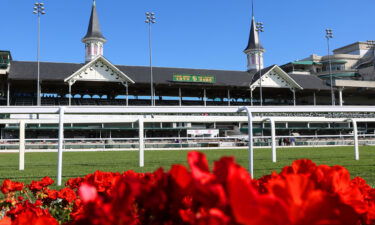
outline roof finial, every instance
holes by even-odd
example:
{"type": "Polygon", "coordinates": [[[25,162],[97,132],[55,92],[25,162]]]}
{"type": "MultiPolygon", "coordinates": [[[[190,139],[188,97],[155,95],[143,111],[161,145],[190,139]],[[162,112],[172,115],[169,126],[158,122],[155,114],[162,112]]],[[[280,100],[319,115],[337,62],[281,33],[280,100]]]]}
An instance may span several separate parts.
{"type": "MultiPolygon", "coordinates": [[[[254,18],[254,0],[252,0],[252,15],[254,18]]],[[[94,1],[95,1],[96,0],[94,0],[94,1]]]]}
{"type": "Polygon", "coordinates": [[[96,6],[96,0],[93,0],[93,6],[96,6]]]}

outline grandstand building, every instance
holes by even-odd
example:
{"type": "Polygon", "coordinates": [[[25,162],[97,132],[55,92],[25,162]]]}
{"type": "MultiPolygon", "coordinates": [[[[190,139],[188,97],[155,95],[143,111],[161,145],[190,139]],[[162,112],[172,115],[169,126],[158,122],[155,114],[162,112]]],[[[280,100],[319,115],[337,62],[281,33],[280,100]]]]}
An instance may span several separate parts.
{"type": "MultiPolygon", "coordinates": [[[[331,85],[327,79],[327,56],[312,56],[300,61],[292,62],[282,66],[274,65],[264,67],[263,55],[266,49],[260,43],[253,15],[252,19],[248,44],[244,51],[247,58],[247,70],[240,71],[153,67],[155,106],[238,106],[242,105],[253,106],[260,105],[260,87],[262,87],[263,105],[271,106],[331,105],[331,85]]],[[[113,106],[130,107],[151,105],[150,80],[150,67],[138,66],[114,65],[104,55],[104,47],[107,40],[101,32],[95,1],[92,7],[87,33],[82,40],[85,46],[85,63],[40,62],[41,106],[113,106]]],[[[375,92],[374,53],[374,46],[359,42],[335,50],[332,59],[334,86],[338,105],[373,105],[375,92]]],[[[37,62],[13,61],[10,51],[0,51],[0,104],[4,106],[35,106],[37,102],[37,62]]],[[[149,124],[149,136],[161,135],[166,136],[187,135],[189,129],[197,130],[220,129],[219,135],[223,136],[231,132],[236,134],[241,133],[241,123],[202,123],[196,124],[189,122],[185,123],[167,123],[149,124]],[[163,130],[162,134],[156,134],[156,130],[163,130]]],[[[115,136],[132,137],[137,135],[135,124],[130,123],[120,127],[101,124],[68,128],[67,137],[110,137],[115,136]]],[[[318,129],[322,132],[347,133],[351,130],[347,123],[337,125],[331,124],[320,124],[318,128],[305,123],[297,123],[293,129],[286,123],[279,123],[278,134],[289,134],[296,132],[303,134],[316,134],[318,129]]],[[[44,137],[56,137],[58,127],[30,125],[28,136],[33,138],[44,137]]],[[[9,138],[16,137],[18,128],[8,124],[1,127],[1,138],[9,138]]],[[[269,128],[261,123],[256,125],[258,135],[269,134],[269,128]]]]}
{"type": "MultiPolygon", "coordinates": [[[[322,105],[330,103],[330,88],[321,78],[314,76],[305,76],[298,74],[288,74],[276,64],[263,69],[263,54],[265,50],[261,45],[255,26],[255,18],[252,19],[248,45],[244,51],[247,56],[248,71],[236,71],[172,68],[153,67],[153,74],[155,89],[155,106],[172,105],[178,106],[189,105],[205,106],[216,105],[259,105],[259,99],[260,73],[262,81],[264,105],[322,105]]],[[[64,63],[40,62],[40,72],[42,105],[150,105],[150,68],[143,66],[134,66],[114,65],[107,59],[103,55],[106,39],[101,32],[95,3],[93,5],[87,33],[82,40],[85,45],[85,63],[64,63]]],[[[36,105],[37,80],[37,62],[29,62],[10,60],[10,52],[3,52],[4,58],[2,73],[3,85],[1,92],[3,105],[36,105]]]]}

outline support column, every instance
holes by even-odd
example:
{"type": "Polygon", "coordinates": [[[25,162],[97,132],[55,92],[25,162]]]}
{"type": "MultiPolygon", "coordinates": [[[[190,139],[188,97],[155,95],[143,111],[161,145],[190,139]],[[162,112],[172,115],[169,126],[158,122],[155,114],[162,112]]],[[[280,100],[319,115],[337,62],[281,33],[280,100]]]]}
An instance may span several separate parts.
{"type": "Polygon", "coordinates": [[[139,165],[140,167],[144,167],[144,147],[145,149],[144,140],[144,121],[142,117],[139,117],[138,124],[139,122],[139,165]]]}
{"type": "MultiPolygon", "coordinates": [[[[153,106],[156,106],[156,92],[155,87],[154,85],[153,99],[153,106]]],[[[158,98],[159,100],[159,97],[158,98]]]]}
{"type": "Polygon", "coordinates": [[[72,96],[71,91],[72,84],[70,82],[69,85],[69,104],[67,105],[71,106],[71,100],[72,96]]]}
{"type": "Polygon", "coordinates": [[[203,99],[205,108],[207,105],[207,99],[206,94],[206,90],[204,87],[203,92],[204,92],[203,95],[204,93],[203,99]]]}
{"type": "Polygon", "coordinates": [[[58,159],[57,178],[57,185],[60,186],[62,185],[62,163],[64,143],[64,114],[65,109],[64,107],[60,107],[59,112],[59,129],[58,148],[58,159]]]}
{"type": "Polygon", "coordinates": [[[126,106],[129,106],[129,93],[128,86],[128,82],[125,83],[126,93],[126,106]]]}
{"type": "Polygon", "coordinates": [[[232,105],[231,104],[231,98],[230,94],[230,90],[229,88],[227,92],[228,106],[232,105]]]}
{"type": "Polygon", "coordinates": [[[293,88],[291,89],[293,93],[293,103],[295,107],[296,105],[296,100],[295,89],[293,88]]]}
{"type": "Polygon", "coordinates": [[[316,92],[313,92],[313,105],[316,106],[316,92]]]}
{"type": "Polygon", "coordinates": [[[7,83],[7,106],[10,106],[10,88],[11,86],[9,80],[7,83]]]}
{"type": "Polygon", "coordinates": [[[250,96],[251,106],[253,106],[253,91],[251,87],[250,89],[250,96]]]}
{"type": "Polygon", "coordinates": [[[339,90],[339,102],[340,106],[343,106],[343,98],[342,93],[343,89],[341,87],[339,90]]]}
{"type": "Polygon", "coordinates": [[[20,121],[19,126],[19,170],[22,171],[25,169],[25,123],[24,121],[20,121]]]}
{"type": "Polygon", "coordinates": [[[38,100],[39,98],[39,106],[42,106],[42,99],[43,95],[42,90],[42,80],[40,80],[39,88],[40,92],[38,98],[39,96],[38,100]]]}
{"type": "Polygon", "coordinates": [[[179,88],[179,105],[181,108],[182,104],[182,92],[180,86],[179,88]]]}

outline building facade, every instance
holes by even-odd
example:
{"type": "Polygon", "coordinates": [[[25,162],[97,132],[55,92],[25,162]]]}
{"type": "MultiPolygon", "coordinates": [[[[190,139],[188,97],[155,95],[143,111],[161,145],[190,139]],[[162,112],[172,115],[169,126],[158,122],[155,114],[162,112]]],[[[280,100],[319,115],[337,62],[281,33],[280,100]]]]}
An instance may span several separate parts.
{"type": "MultiPolygon", "coordinates": [[[[355,43],[335,50],[332,56],[321,56],[313,55],[305,59],[280,66],[276,65],[264,67],[264,59],[265,49],[261,44],[254,15],[251,21],[249,40],[244,52],[246,56],[247,68],[242,71],[217,70],[153,67],[155,106],[199,106],[203,107],[216,106],[270,106],[331,105],[331,90],[334,90],[337,105],[374,105],[373,97],[375,93],[374,56],[374,47],[362,42],[355,43]],[[328,77],[334,76],[334,82],[330,84],[328,77]],[[331,67],[332,74],[328,72],[331,67]]],[[[41,106],[117,106],[124,107],[151,106],[151,91],[150,67],[114,65],[104,55],[104,45],[107,40],[101,32],[96,5],[94,0],[87,32],[82,41],[85,46],[85,58],[83,63],[40,62],[41,106]]],[[[0,103],[3,107],[12,106],[37,106],[37,62],[29,62],[13,60],[10,51],[0,51],[0,103]]],[[[147,124],[148,135],[169,137],[188,136],[188,130],[219,130],[219,136],[224,136],[228,133],[240,134],[245,131],[242,123],[233,121],[228,123],[220,122],[194,123],[190,122],[147,124]]],[[[100,124],[75,126],[71,124],[65,135],[70,138],[85,137],[99,138],[126,137],[133,137],[137,135],[137,128],[135,122],[120,125],[100,124]]],[[[278,134],[289,135],[296,133],[311,135],[330,133],[347,134],[352,130],[348,123],[334,124],[336,123],[316,124],[298,122],[294,123],[277,123],[278,134]]],[[[45,127],[39,124],[27,127],[29,138],[57,137],[57,127],[45,127]]],[[[1,138],[17,138],[18,127],[11,124],[1,126],[1,138]]],[[[256,123],[255,128],[255,135],[268,135],[271,129],[263,123],[256,123]]],[[[363,133],[375,131],[374,123],[363,123],[363,133]]],[[[13,115],[3,115],[11,118],[13,115]]]]}
{"type": "MultiPolygon", "coordinates": [[[[375,93],[374,44],[359,42],[334,50],[333,55],[327,56],[312,55],[302,60],[289,63],[281,66],[273,65],[264,68],[264,59],[265,49],[261,43],[256,22],[253,14],[251,22],[248,44],[244,51],[246,55],[247,70],[239,71],[169,68],[153,67],[153,77],[155,102],[156,106],[171,105],[181,106],[186,105],[214,106],[245,105],[330,105],[333,90],[337,105],[373,105],[372,97],[375,93]],[[331,74],[334,82],[330,83],[331,74]]],[[[41,98],[41,105],[151,105],[150,78],[150,67],[113,65],[104,55],[104,45],[107,40],[101,32],[95,0],[92,6],[87,32],[82,41],[85,46],[85,59],[83,63],[40,62],[41,98]]],[[[37,62],[27,62],[12,60],[10,51],[1,51],[0,66],[1,85],[0,86],[0,105],[36,105],[37,89],[36,85],[37,73],[37,62]]]]}

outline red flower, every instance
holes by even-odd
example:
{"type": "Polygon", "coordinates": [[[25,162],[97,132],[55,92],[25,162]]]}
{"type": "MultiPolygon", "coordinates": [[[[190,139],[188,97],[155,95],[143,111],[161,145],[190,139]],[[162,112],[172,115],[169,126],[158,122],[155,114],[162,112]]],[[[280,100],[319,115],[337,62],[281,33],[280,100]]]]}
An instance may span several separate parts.
{"type": "Polygon", "coordinates": [[[251,224],[274,225],[282,224],[293,225],[332,224],[375,224],[375,189],[371,188],[362,178],[351,179],[348,171],[340,166],[318,166],[310,160],[298,160],[286,167],[279,173],[274,172],[259,179],[252,179],[246,169],[236,164],[233,157],[225,157],[216,162],[211,173],[205,154],[191,151],[188,155],[189,169],[181,165],[174,165],[167,173],[161,168],[152,173],[138,173],[127,171],[121,174],[97,171],[82,178],[73,178],[66,183],[66,187],[58,191],[47,188],[54,182],[48,176],[39,181],[33,181],[29,186],[32,196],[27,192],[20,192],[18,197],[12,192],[22,190],[24,184],[5,180],[0,191],[7,193],[5,200],[0,200],[0,211],[6,212],[6,217],[0,221],[0,225],[10,225],[10,218],[13,224],[22,224],[53,225],[58,223],[50,213],[58,218],[60,224],[79,225],[93,224],[98,225],[127,224],[133,225],[144,224],[159,224],[170,225],[175,224],[224,225],[251,224]],[[35,204],[23,199],[35,199],[35,204]],[[59,198],[63,201],[54,201],[59,198]],[[75,191],[80,194],[78,198],[75,191]]]}
{"type": "Polygon", "coordinates": [[[210,174],[207,160],[204,154],[197,152],[188,152],[188,162],[191,169],[192,175],[196,180],[202,183],[206,183],[213,179],[213,175],[211,174],[210,174]]]}
{"type": "Polygon", "coordinates": [[[52,179],[47,176],[43,178],[39,181],[32,181],[30,185],[28,186],[31,191],[36,192],[42,190],[43,188],[48,186],[54,183],[54,181],[52,179]]]}
{"type": "Polygon", "coordinates": [[[3,194],[8,194],[9,192],[20,191],[24,188],[24,184],[20,182],[14,182],[8,179],[7,179],[5,180],[4,180],[2,185],[0,189],[3,194]]]}
{"type": "Polygon", "coordinates": [[[66,183],[65,186],[72,188],[70,189],[75,189],[79,188],[79,187],[84,180],[84,178],[79,177],[77,178],[73,178],[69,179],[66,183]]]}
{"type": "Polygon", "coordinates": [[[87,175],[84,179],[86,183],[96,187],[98,193],[110,194],[111,189],[116,182],[120,179],[120,174],[118,173],[105,172],[99,171],[97,171],[92,174],[87,175]]]}
{"type": "Polygon", "coordinates": [[[47,197],[52,200],[56,200],[58,198],[59,192],[55,190],[51,190],[49,189],[47,190],[46,191],[47,197]]]}
{"type": "Polygon", "coordinates": [[[190,183],[191,183],[192,179],[191,175],[185,167],[181,165],[173,165],[169,173],[171,173],[170,174],[172,178],[180,188],[184,189],[187,188],[190,183]]]}
{"type": "Polygon", "coordinates": [[[58,193],[58,198],[63,199],[70,203],[74,201],[76,199],[76,195],[74,191],[72,189],[68,188],[65,188],[61,189],[58,193]]]}
{"type": "Polygon", "coordinates": [[[89,185],[84,183],[84,185],[83,183],[79,189],[79,194],[83,202],[85,203],[96,200],[96,199],[98,196],[97,192],[95,187],[89,185]]]}
{"type": "Polygon", "coordinates": [[[277,196],[259,194],[256,188],[252,183],[250,176],[245,169],[232,164],[228,169],[227,181],[229,198],[232,212],[236,221],[242,224],[273,224],[277,225],[290,224],[290,219],[287,214],[287,205],[283,203],[277,196]]]}
{"type": "Polygon", "coordinates": [[[28,210],[18,215],[20,216],[18,216],[12,223],[12,225],[32,225],[58,225],[58,223],[55,218],[54,218],[49,215],[38,215],[31,210],[28,210]]]}
{"type": "Polygon", "coordinates": [[[8,217],[4,217],[4,218],[0,220],[0,225],[12,225],[12,222],[10,218],[8,217]]]}

